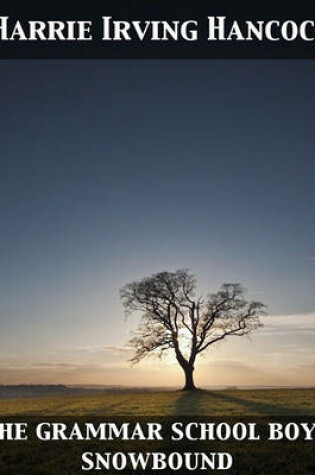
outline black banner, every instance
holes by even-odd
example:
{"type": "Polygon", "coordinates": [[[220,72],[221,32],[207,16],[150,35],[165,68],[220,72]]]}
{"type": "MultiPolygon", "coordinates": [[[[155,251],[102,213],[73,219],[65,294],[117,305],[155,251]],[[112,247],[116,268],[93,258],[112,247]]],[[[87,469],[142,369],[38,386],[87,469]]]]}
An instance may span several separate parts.
{"type": "Polygon", "coordinates": [[[207,473],[211,472],[243,475],[314,474],[315,462],[313,420],[309,417],[233,417],[185,417],[171,418],[153,417],[149,418],[97,417],[35,417],[25,416],[18,419],[10,418],[9,423],[23,424],[26,428],[24,433],[28,440],[9,440],[0,442],[0,474],[5,475],[41,475],[77,473],[162,473],[166,474],[183,473],[207,473]]]}
{"type": "Polygon", "coordinates": [[[240,1],[236,2],[220,1],[171,2],[166,0],[95,0],[79,4],[73,0],[50,2],[1,2],[0,11],[0,58],[79,59],[133,58],[170,59],[197,59],[278,58],[309,59],[314,58],[315,13],[310,1],[307,7],[301,2],[289,5],[285,2],[258,2],[240,1]]]}

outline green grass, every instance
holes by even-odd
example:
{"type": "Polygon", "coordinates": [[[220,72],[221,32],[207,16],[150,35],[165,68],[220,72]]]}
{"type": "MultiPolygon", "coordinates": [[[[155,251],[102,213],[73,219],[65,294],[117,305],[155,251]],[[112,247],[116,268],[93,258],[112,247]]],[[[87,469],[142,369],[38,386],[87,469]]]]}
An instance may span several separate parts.
{"type": "MultiPolygon", "coordinates": [[[[262,440],[258,443],[232,441],[222,442],[218,441],[174,442],[169,438],[167,429],[170,419],[182,420],[180,416],[187,416],[193,420],[229,421],[233,423],[248,416],[251,421],[257,421],[260,429],[259,433],[263,435],[269,416],[277,416],[278,421],[292,421],[313,420],[315,413],[315,389],[236,390],[220,391],[199,391],[195,393],[173,392],[111,394],[28,399],[0,400],[0,419],[27,421],[30,437],[25,443],[6,441],[2,442],[0,454],[0,475],[67,475],[81,473],[81,459],[83,451],[102,452],[107,451],[140,452],[195,452],[224,451],[232,454],[234,461],[233,468],[225,473],[248,475],[294,475],[298,474],[311,475],[315,474],[315,460],[314,443],[301,441],[293,442],[287,441],[271,442],[262,436],[262,440]],[[165,440],[159,441],[90,441],[41,442],[34,436],[36,424],[40,421],[46,421],[54,418],[70,424],[76,421],[82,424],[86,421],[98,423],[105,420],[110,420],[134,422],[140,420],[145,423],[159,416],[164,428],[165,440]]],[[[164,474],[175,473],[165,469],[164,474]]],[[[128,470],[119,473],[132,473],[128,470]]],[[[134,473],[143,473],[142,469],[134,473]]]]}
{"type": "Polygon", "coordinates": [[[260,390],[252,390],[199,391],[195,393],[173,392],[112,394],[80,396],[74,395],[63,397],[24,399],[12,400],[8,399],[0,400],[0,416],[27,415],[54,415],[97,416],[101,415],[124,416],[157,416],[190,415],[236,416],[245,415],[315,415],[315,389],[268,389],[260,390]]]}

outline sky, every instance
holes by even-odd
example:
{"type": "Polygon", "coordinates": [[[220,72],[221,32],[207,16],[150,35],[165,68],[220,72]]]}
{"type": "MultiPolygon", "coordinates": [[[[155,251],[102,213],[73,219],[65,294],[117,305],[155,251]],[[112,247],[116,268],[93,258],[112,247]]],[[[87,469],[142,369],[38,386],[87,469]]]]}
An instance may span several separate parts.
{"type": "Polygon", "coordinates": [[[197,276],[200,293],[215,292],[223,282],[241,282],[247,289],[247,295],[268,304],[268,317],[264,318],[264,326],[249,338],[233,339],[211,350],[197,365],[197,384],[202,385],[315,385],[315,243],[314,132],[315,128],[314,61],[213,61],[126,60],[122,61],[0,61],[0,145],[0,224],[0,383],[122,384],[148,386],[181,385],[182,373],[171,358],[161,361],[149,360],[130,368],[130,352],[125,345],[138,320],[136,316],[125,319],[118,291],[126,283],[160,271],[188,268],[197,276]]]}

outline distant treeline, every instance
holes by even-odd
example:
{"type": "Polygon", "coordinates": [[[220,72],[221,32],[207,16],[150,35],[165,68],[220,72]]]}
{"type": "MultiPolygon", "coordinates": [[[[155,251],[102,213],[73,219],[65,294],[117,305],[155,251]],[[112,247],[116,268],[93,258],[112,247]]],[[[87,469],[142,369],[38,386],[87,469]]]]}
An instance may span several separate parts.
{"type": "Polygon", "coordinates": [[[61,385],[0,385],[0,399],[9,398],[43,397],[71,395],[74,394],[78,395],[82,394],[83,395],[109,393],[140,392],[146,392],[157,391],[161,390],[165,392],[165,388],[145,388],[141,387],[133,388],[126,386],[68,386],[60,384],[61,385]]]}
{"type": "Polygon", "coordinates": [[[67,387],[63,385],[0,385],[0,398],[18,398],[31,397],[61,395],[70,394],[73,392],[72,388],[67,387]]]}

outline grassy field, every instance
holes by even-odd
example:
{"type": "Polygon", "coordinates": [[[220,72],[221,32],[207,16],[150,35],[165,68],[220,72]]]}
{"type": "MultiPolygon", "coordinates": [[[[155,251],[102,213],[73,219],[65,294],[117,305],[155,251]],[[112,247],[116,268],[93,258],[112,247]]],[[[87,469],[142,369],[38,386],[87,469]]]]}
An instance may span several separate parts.
{"type": "Polygon", "coordinates": [[[230,415],[228,416],[251,415],[315,415],[315,389],[265,389],[263,390],[236,390],[214,391],[199,391],[195,393],[173,392],[108,394],[102,395],[55,397],[51,398],[17,399],[13,400],[7,399],[0,400],[0,416],[27,415],[55,415],[96,416],[101,415],[124,416],[132,415],[139,416],[211,415],[215,416],[230,415]]]}
{"type": "MultiPolygon", "coordinates": [[[[2,442],[0,454],[0,475],[65,475],[81,473],[82,452],[145,452],[181,452],[227,452],[233,455],[233,468],[224,472],[233,475],[294,475],[298,474],[311,475],[315,474],[315,460],[314,443],[301,441],[293,442],[284,440],[275,443],[268,441],[265,434],[269,416],[276,416],[277,421],[313,421],[315,413],[315,389],[297,389],[199,391],[195,393],[173,392],[105,394],[101,395],[69,396],[16,399],[0,399],[0,419],[27,421],[30,438],[23,443],[8,441],[2,442]],[[148,421],[155,419],[162,423],[165,436],[162,441],[133,441],[109,440],[41,442],[35,436],[35,428],[39,421],[46,421],[50,418],[68,423],[70,427],[77,420],[83,427],[85,420],[97,424],[103,420],[127,421],[131,423],[148,421]],[[246,416],[257,423],[262,439],[258,442],[228,440],[224,442],[217,441],[175,442],[168,437],[170,420],[186,420],[180,416],[189,416],[188,420],[196,420],[226,421],[232,423],[242,420],[246,421],[246,416]]],[[[132,469],[128,468],[119,473],[130,474],[132,469]]],[[[137,469],[134,473],[144,474],[143,469],[137,469]]],[[[174,472],[167,469],[162,472],[169,475],[174,472]]],[[[148,469],[147,473],[154,473],[148,469]]]]}

